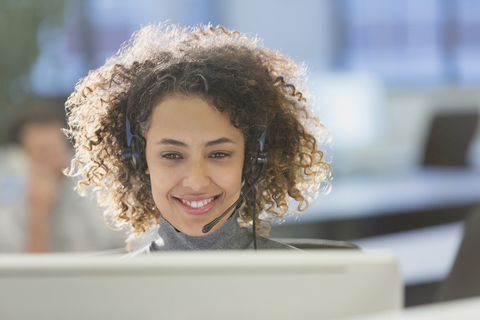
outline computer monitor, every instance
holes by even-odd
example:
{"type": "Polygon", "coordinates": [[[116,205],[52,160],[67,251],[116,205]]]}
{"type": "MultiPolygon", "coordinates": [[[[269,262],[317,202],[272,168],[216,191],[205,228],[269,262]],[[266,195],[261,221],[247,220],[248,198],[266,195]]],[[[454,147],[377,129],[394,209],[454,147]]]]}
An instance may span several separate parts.
{"type": "Polygon", "coordinates": [[[334,319],[355,315],[399,309],[403,304],[403,287],[395,260],[391,255],[383,253],[364,253],[354,250],[331,251],[327,250],[315,250],[307,252],[292,251],[163,252],[149,256],[140,256],[130,259],[121,259],[117,256],[82,258],[78,255],[61,254],[41,255],[0,255],[0,319],[139,319],[143,320],[158,319],[276,319],[334,319]]]}

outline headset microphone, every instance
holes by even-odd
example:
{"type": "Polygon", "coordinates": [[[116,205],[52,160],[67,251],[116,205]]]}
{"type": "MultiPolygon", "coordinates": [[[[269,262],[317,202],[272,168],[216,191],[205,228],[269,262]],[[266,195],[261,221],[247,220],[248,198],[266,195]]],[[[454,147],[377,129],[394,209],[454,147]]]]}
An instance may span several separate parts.
{"type": "Polygon", "coordinates": [[[260,172],[256,178],[248,188],[239,198],[236,202],[232,205],[220,216],[214,219],[214,220],[203,227],[202,230],[203,233],[207,233],[229,212],[241,202],[244,198],[253,188],[257,183],[263,174],[268,160],[268,155],[264,158],[265,160],[266,161],[262,163],[262,166],[260,172]]]}

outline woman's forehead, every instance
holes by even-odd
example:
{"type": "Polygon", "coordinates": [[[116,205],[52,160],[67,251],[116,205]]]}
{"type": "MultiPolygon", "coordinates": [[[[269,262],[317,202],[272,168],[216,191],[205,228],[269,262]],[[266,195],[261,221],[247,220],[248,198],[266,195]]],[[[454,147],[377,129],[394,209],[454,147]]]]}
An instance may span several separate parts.
{"type": "Polygon", "coordinates": [[[200,141],[210,141],[225,137],[232,140],[241,139],[243,142],[243,133],[231,123],[229,112],[225,111],[221,112],[214,107],[212,102],[199,96],[192,96],[174,95],[165,98],[153,106],[149,130],[147,131],[146,138],[156,136],[158,140],[167,137],[173,139],[182,139],[200,141]]]}

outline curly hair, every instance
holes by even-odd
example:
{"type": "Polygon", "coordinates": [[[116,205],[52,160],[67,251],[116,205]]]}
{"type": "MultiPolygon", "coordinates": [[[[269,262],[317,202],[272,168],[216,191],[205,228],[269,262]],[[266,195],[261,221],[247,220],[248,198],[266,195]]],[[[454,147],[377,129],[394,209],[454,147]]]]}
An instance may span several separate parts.
{"type": "Polygon", "coordinates": [[[78,185],[79,193],[85,194],[85,186],[93,186],[99,205],[105,208],[105,216],[117,226],[130,227],[132,239],[159,224],[160,214],[153,200],[150,177],[122,158],[122,148],[127,142],[126,119],[131,123],[131,132],[140,139],[141,153],[145,157],[145,134],[148,129],[153,106],[170,95],[175,94],[200,96],[213,104],[221,112],[228,111],[232,124],[242,131],[245,140],[244,181],[242,192],[248,187],[248,178],[254,170],[251,160],[258,149],[257,140],[262,131],[259,127],[268,126],[265,148],[269,155],[269,161],[263,176],[255,188],[258,195],[255,202],[252,193],[248,194],[241,205],[239,220],[241,226],[251,225],[253,220],[253,206],[256,205],[256,227],[261,234],[267,237],[272,221],[306,209],[309,202],[319,193],[321,186],[328,189],[331,169],[318,145],[327,133],[307,104],[301,81],[305,80],[305,68],[287,57],[264,47],[257,38],[250,39],[235,31],[231,32],[220,26],[214,28],[210,25],[187,28],[174,25],[148,25],[140,30],[103,66],[79,81],[66,104],[68,124],[67,136],[74,141],[76,152],[67,174],[81,176],[78,185]],[[298,202],[296,209],[290,209],[292,199],[298,202]]]}

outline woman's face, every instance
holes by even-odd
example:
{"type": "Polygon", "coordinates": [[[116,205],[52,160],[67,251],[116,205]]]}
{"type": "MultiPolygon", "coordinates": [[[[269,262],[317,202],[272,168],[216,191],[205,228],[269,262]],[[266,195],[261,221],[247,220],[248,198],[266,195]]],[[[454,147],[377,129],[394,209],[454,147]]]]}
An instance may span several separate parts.
{"type": "MultiPolygon", "coordinates": [[[[221,113],[214,108],[213,104],[199,97],[190,97],[175,95],[166,98],[153,107],[150,126],[145,135],[146,141],[146,157],[148,168],[145,173],[150,174],[154,202],[163,217],[184,234],[201,237],[203,226],[218,217],[239,198],[241,189],[245,147],[243,133],[232,125],[228,113],[221,113]]],[[[209,233],[215,232],[227,219],[231,214],[227,214],[209,233]]]]}

